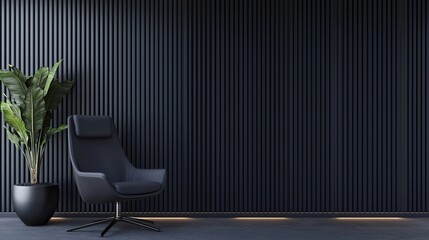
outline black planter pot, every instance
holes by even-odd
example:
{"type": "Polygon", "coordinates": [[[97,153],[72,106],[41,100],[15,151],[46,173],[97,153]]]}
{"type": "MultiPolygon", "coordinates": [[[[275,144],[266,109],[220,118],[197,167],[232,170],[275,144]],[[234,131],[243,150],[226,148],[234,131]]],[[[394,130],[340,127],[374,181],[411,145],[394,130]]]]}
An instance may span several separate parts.
{"type": "Polygon", "coordinates": [[[25,224],[29,226],[34,226],[43,225],[47,223],[53,215],[56,209],[58,204],[59,192],[59,188],[57,184],[41,183],[32,185],[30,184],[17,184],[13,186],[12,199],[14,208],[17,215],[22,221],[25,224]]]}

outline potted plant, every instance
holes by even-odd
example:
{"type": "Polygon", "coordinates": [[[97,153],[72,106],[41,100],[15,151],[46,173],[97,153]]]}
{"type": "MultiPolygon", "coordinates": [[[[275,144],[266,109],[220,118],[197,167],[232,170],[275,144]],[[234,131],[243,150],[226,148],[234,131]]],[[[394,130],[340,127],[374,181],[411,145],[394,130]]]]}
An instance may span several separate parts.
{"type": "Polygon", "coordinates": [[[70,90],[75,82],[71,81],[59,81],[54,79],[57,70],[62,61],[58,61],[50,70],[48,67],[41,67],[33,76],[27,77],[15,66],[9,65],[9,70],[0,70],[0,81],[5,85],[8,90],[9,96],[4,94],[5,101],[0,101],[0,110],[4,118],[6,124],[4,127],[9,139],[24,155],[31,179],[30,183],[22,183],[14,185],[12,195],[13,205],[18,216],[26,225],[41,225],[46,224],[53,215],[58,204],[58,185],[51,183],[39,183],[39,176],[40,168],[43,159],[46,146],[52,135],[67,129],[67,125],[61,125],[55,128],[51,128],[52,113],[58,106],[61,100],[70,90]]]}

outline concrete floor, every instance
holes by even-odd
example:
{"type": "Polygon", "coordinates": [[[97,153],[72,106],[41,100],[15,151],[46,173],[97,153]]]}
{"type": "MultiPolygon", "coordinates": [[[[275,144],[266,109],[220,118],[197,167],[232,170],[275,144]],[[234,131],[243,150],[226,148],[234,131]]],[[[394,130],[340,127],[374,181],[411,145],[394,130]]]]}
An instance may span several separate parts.
{"type": "MultiPolygon", "coordinates": [[[[266,220],[223,218],[191,218],[189,219],[154,219],[157,226],[161,228],[162,232],[155,232],[123,223],[116,224],[104,237],[108,239],[151,239],[155,240],[180,239],[192,240],[219,239],[225,240],[232,239],[262,239],[266,240],[287,239],[401,239],[429,239],[429,218],[409,218],[393,220],[342,220],[330,218],[297,218],[266,220]]],[[[46,240],[55,239],[100,239],[99,234],[104,228],[105,224],[74,232],[65,232],[66,229],[95,220],[91,218],[54,218],[46,226],[34,227],[25,226],[17,217],[0,217],[0,240],[15,240],[42,239],[46,240]]]]}

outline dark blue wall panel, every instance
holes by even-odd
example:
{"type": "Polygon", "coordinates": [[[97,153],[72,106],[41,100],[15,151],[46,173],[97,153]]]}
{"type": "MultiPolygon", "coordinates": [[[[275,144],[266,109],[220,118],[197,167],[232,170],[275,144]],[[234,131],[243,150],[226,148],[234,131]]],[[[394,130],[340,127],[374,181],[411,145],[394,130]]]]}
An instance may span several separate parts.
{"type": "MultiPolygon", "coordinates": [[[[251,213],[414,212],[427,212],[428,177],[427,150],[428,146],[427,109],[427,54],[428,4],[421,0],[218,0],[125,0],[93,1],[41,0],[0,0],[0,67],[4,68],[11,62],[30,75],[40,66],[51,65],[58,59],[65,59],[58,76],[63,79],[75,79],[77,84],[55,113],[55,124],[63,123],[70,114],[108,115],[113,117],[126,153],[135,166],[150,168],[168,168],[168,185],[160,197],[127,203],[126,210],[138,212],[185,213],[205,212],[218,213],[251,213]]],[[[52,138],[43,167],[43,181],[56,182],[61,186],[60,212],[94,212],[112,210],[110,205],[87,205],[81,201],[73,182],[68,159],[66,133],[52,138]]],[[[0,212],[14,211],[11,205],[11,184],[30,180],[23,158],[6,139],[5,132],[0,128],[0,212]]]]}

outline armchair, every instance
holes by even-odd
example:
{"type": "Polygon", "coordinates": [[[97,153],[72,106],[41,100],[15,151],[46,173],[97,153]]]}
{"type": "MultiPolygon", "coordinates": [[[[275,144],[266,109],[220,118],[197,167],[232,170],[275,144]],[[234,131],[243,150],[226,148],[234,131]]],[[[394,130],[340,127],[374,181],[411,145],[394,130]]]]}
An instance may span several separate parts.
{"type": "Polygon", "coordinates": [[[123,216],[121,208],[121,202],[128,200],[139,199],[157,195],[162,191],[165,181],[165,169],[138,169],[133,166],[125,155],[117,137],[115,127],[111,118],[103,116],[80,116],[76,115],[68,117],[69,131],[68,129],[69,152],[73,170],[74,178],[81,197],[85,202],[94,204],[101,203],[115,203],[115,216],[100,220],[67,230],[69,232],[103,223],[110,222],[101,234],[102,237],[116,222],[121,221],[158,231],[161,231],[154,226],[152,222],[131,217],[123,216]]]}

